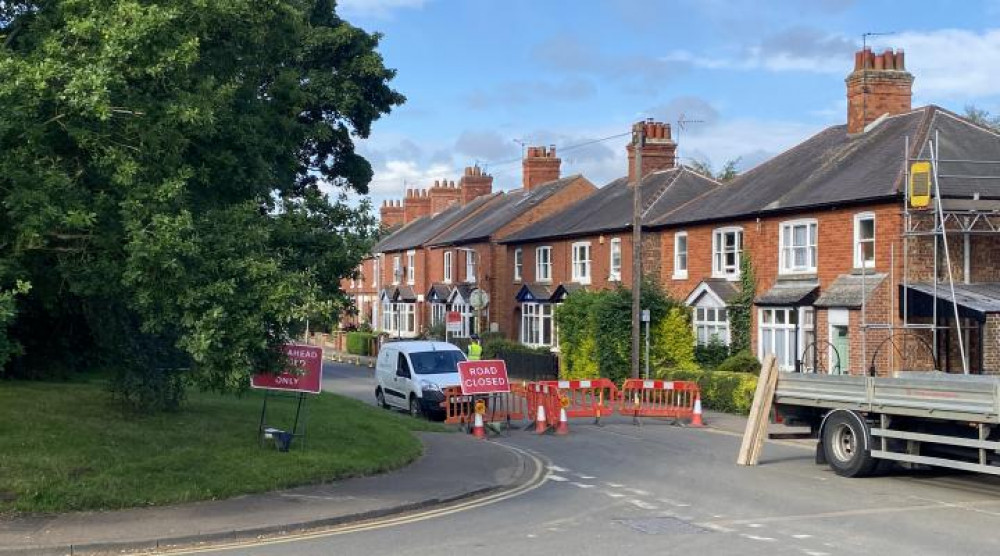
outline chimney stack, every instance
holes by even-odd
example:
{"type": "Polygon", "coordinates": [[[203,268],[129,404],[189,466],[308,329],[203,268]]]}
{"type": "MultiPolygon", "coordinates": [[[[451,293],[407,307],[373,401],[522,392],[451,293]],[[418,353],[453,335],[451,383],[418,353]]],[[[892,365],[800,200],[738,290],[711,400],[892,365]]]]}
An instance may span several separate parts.
{"type": "Polygon", "coordinates": [[[436,214],[446,209],[451,205],[461,203],[461,192],[455,185],[454,181],[442,180],[434,182],[434,186],[429,190],[430,204],[430,210],[431,214],[436,214]]]}
{"type": "Polygon", "coordinates": [[[404,223],[404,210],[399,200],[388,200],[383,202],[380,208],[380,218],[381,226],[385,229],[394,227],[404,223]]]}
{"type": "MultiPolygon", "coordinates": [[[[640,123],[644,124],[645,138],[645,145],[642,149],[642,178],[653,172],[673,168],[676,164],[676,143],[672,140],[670,124],[649,120],[640,123]]],[[[628,180],[631,185],[636,179],[635,144],[630,143],[626,146],[628,157],[628,180]]]]}
{"type": "Polygon", "coordinates": [[[403,220],[407,224],[419,218],[431,215],[431,200],[426,189],[408,189],[403,204],[403,220]]]}
{"type": "Polygon", "coordinates": [[[486,174],[477,164],[476,166],[466,167],[464,173],[459,183],[459,187],[462,206],[479,197],[492,194],[493,176],[486,174]]]}
{"type": "Polygon", "coordinates": [[[523,187],[526,191],[530,191],[539,185],[560,179],[560,173],[561,159],[556,156],[556,149],[553,144],[548,147],[540,146],[528,147],[522,162],[523,174],[523,187]]]}
{"type": "Polygon", "coordinates": [[[912,85],[915,77],[905,70],[904,53],[902,49],[895,50],[887,49],[882,54],[875,54],[869,47],[855,53],[855,69],[845,80],[847,88],[848,108],[848,134],[862,133],[867,125],[885,114],[894,115],[911,111],[912,85]]]}

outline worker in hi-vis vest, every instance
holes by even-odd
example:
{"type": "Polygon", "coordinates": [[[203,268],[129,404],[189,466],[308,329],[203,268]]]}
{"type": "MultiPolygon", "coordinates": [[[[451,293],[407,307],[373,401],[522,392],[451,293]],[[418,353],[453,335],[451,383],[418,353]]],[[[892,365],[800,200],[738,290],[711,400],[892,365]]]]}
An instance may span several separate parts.
{"type": "Polygon", "coordinates": [[[468,360],[476,361],[481,360],[482,354],[482,346],[480,345],[479,336],[476,334],[472,334],[470,338],[471,341],[468,347],[468,354],[467,356],[468,360]]]}

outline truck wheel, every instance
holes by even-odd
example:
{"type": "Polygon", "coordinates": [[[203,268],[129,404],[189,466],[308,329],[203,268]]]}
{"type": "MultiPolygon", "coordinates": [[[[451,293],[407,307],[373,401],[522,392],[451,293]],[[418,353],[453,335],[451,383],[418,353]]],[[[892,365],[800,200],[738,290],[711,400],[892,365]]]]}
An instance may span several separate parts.
{"type": "Polygon", "coordinates": [[[866,432],[862,420],[854,414],[840,411],[829,416],[823,430],[823,447],[827,461],[836,474],[846,477],[862,477],[870,475],[874,470],[878,462],[865,447],[865,438],[866,432]]]}

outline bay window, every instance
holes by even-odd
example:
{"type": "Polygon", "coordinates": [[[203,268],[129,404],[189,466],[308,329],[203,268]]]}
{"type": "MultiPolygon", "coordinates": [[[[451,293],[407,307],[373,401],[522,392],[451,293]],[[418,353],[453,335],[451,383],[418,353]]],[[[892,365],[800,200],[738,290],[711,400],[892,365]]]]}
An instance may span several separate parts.
{"type": "Polygon", "coordinates": [[[728,313],[727,308],[700,307],[695,307],[693,323],[697,345],[704,346],[716,342],[726,345],[730,344],[728,313]]]}
{"type": "Polygon", "coordinates": [[[552,346],[554,342],[553,315],[553,305],[549,303],[523,303],[521,307],[521,327],[520,342],[526,345],[538,347],[545,347],[552,346]]]}

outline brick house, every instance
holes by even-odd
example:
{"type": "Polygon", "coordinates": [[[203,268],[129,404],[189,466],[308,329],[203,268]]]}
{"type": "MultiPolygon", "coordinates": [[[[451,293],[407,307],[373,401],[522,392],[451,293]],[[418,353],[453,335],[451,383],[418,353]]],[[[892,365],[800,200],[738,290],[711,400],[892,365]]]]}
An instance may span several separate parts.
{"type": "MultiPolygon", "coordinates": [[[[429,251],[425,245],[429,240],[478,214],[503,196],[479,190],[480,196],[447,204],[440,212],[429,214],[413,213],[415,219],[407,222],[395,232],[382,240],[373,248],[374,272],[379,284],[377,304],[373,309],[372,321],[374,328],[398,337],[412,338],[420,335],[429,319],[425,294],[430,286],[429,251]]],[[[411,199],[428,200],[426,211],[430,211],[430,197],[424,191],[409,192],[404,204],[411,199]]]]}
{"type": "Polygon", "coordinates": [[[512,234],[539,221],[596,191],[596,187],[580,174],[560,178],[560,161],[553,147],[529,147],[523,160],[523,188],[505,193],[477,216],[428,242],[432,283],[428,296],[434,298],[429,325],[442,321],[447,310],[459,311],[463,316],[463,327],[458,337],[468,336],[473,331],[500,331],[509,336],[515,325],[512,312],[513,282],[509,279],[515,264],[508,256],[508,250],[497,242],[499,238],[512,234]],[[469,295],[478,288],[490,295],[489,308],[477,313],[469,304],[469,295]]]}
{"type": "MultiPolygon", "coordinates": [[[[553,346],[556,342],[553,314],[554,307],[566,294],[580,288],[605,289],[632,282],[632,244],[633,190],[636,172],[634,150],[630,144],[628,175],[611,182],[589,197],[518,232],[506,235],[499,241],[505,248],[508,264],[499,275],[509,287],[507,297],[510,337],[530,346],[553,346]]],[[[692,200],[718,187],[719,183],[685,167],[675,167],[676,145],[671,138],[670,126],[662,123],[646,122],[646,134],[649,138],[644,149],[640,191],[643,204],[643,222],[671,213],[692,200]]],[[[651,243],[644,246],[644,267],[659,268],[658,251],[651,243]]]]}
{"type": "Polygon", "coordinates": [[[952,303],[932,298],[935,237],[918,233],[919,224],[933,230],[931,211],[910,206],[906,193],[910,162],[929,158],[928,142],[936,143],[942,161],[956,161],[938,171],[943,202],[953,213],[952,228],[973,227],[961,237],[949,238],[963,336],[973,371],[1000,371],[1000,343],[985,340],[1000,336],[996,326],[1000,300],[995,254],[1000,252],[1000,236],[986,234],[989,222],[968,220],[992,208],[1000,196],[1000,182],[982,178],[1000,176],[997,165],[975,163],[1000,160],[1000,136],[935,105],[911,110],[909,93],[914,77],[906,71],[902,51],[876,54],[867,49],[856,54],[854,71],[847,77],[848,123],[828,128],[688,205],[649,222],[650,234],[660,236],[660,279],[672,293],[694,307],[694,325],[699,343],[714,337],[728,344],[730,332],[727,309],[738,289],[740,255],[750,256],[757,278],[752,334],[754,351],[761,357],[774,352],[783,369],[819,367],[832,372],[861,372],[874,366],[877,372],[935,367],[954,371],[956,335],[952,303]],[[936,331],[929,328],[931,316],[938,318],[936,331]],[[936,365],[929,355],[936,350],[941,354],[936,365]]]}

